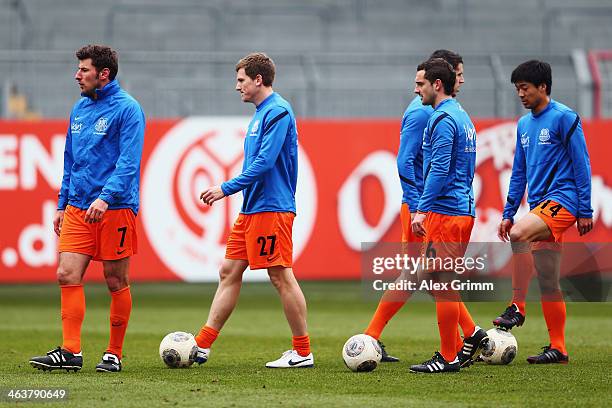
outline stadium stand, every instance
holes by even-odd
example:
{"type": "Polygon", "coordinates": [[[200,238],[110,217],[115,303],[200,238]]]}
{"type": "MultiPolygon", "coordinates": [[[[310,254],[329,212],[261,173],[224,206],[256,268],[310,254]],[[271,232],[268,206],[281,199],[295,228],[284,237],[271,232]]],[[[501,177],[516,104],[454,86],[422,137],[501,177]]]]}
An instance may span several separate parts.
{"type": "MultiPolygon", "coordinates": [[[[411,97],[414,66],[434,49],[447,48],[460,52],[465,58],[467,83],[460,97],[467,110],[477,117],[515,116],[521,112],[508,79],[510,71],[519,62],[535,56],[550,61],[554,72],[553,95],[590,117],[592,107],[577,96],[580,91],[591,92],[579,84],[577,60],[573,54],[575,49],[585,50],[610,47],[612,35],[612,4],[607,0],[520,0],[513,2],[498,0],[435,0],[426,2],[413,0],[261,0],[256,2],[244,0],[177,0],[170,2],[159,0],[111,0],[103,2],[92,0],[0,0],[0,73],[5,91],[14,84],[23,92],[34,109],[47,117],[64,117],[75,97],[69,73],[74,70],[74,50],[87,42],[109,43],[121,52],[120,80],[140,100],[149,116],[172,117],[189,115],[244,114],[247,110],[235,103],[233,65],[238,58],[251,50],[262,50],[270,54],[280,66],[276,87],[292,100],[297,115],[316,117],[398,117],[411,97]],[[441,24],[431,25],[433,17],[441,24]]],[[[602,115],[611,115],[608,99],[610,71],[602,61],[602,115]]]]}

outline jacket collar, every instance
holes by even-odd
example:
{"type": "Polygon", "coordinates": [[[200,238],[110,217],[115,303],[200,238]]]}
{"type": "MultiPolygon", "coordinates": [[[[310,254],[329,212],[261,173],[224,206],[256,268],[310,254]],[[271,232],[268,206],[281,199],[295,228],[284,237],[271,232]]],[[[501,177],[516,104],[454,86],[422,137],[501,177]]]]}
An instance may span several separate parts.
{"type": "MultiPolygon", "coordinates": [[[[115,94],[121,89],[116,79],[105,85],[102,89],[96,89],[95,91],[97,96],[96,100],[102,100],[115,94]]],[[[93,100],[89,95],[81,94],[81,95],[89,98],[93,100]]]]}
{"type": "Polygon", "coordinates": [[[530,112],[532,117],[535,118],[536,118],[549,111],[553,106],[555,102],[551,97],[549,101],[549,102],[545,108],[541,111],[539,113],[535,114],[532,112],[530,112]]]}
{"type": "Polygon", "coordinates": [[[260,110],[274,99],[276,98],[276,92],[273,92],[257,106],[256,111],[260,111],[260,110]]]}
{"type": "Polygon", "coordinates": [[[436,106],[435,110],[437,110],[443,106],[447,104],[453,104],[451,103],[456,101],[455,100],[454,98],[449,98],[444,100],[436,106]]]}

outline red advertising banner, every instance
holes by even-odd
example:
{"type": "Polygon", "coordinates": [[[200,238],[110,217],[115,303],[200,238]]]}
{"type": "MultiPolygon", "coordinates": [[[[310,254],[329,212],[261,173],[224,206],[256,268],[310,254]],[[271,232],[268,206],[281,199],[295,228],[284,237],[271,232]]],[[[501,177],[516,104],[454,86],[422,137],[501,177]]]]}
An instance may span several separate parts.
{"type": "MultiPolygon", "coordinates": [[[[297,198],[298,213],[294,226],[294,270],[300,279],[358,279],[360,275],[361,242],[398,242],[400,235],[399,215],[401,192],[396,167],[396,154],[399,141],[399,121],[389,120],[314,121],[299,120],[300,165],[297,198]]],[[[240,193],[207,208],[198,201],[199,192],[207,186],[221,183],[241,170],[243,139],[249,117],[193,117],[180,120],[151,120],[147,124],[141,174],[141,211],[138,216],[139,252],[132,261],[131,280],[166,280],[213,281],[217,279],[217,269],[224,255],[225,240],[242,201],[240,193]]],[[[57,241],[51,227],[63,168],[63,153],[67,121],[42,121],[38,122],[0,122],[0,199],[2,203],[0,246],[0,282],[55,281],[57,241]]],[[[476,120],[478,136],[477,173],[474,183],[477,206],[477,219],[472,235],[474,241],[497,241],[496,232],[509,182],[516,138],[514,121],[476,120]]],[[[608,134],[612,131],[612,121],[596,121],[583,123],[591,159],[595,229],[582,239],[574,229],[568,233],[566,241],[612,242],[612,165],[607,157],[612,148],[608,134]]],[[[88,280],[103,280],[99,265],[94,265],[88,273],[88,280]]],[[[250,271],[246,276],[255,279],[265,278],[265,271],[250,271]]],[[[518,215],[528,211],[524,203],[518,215]]]]}

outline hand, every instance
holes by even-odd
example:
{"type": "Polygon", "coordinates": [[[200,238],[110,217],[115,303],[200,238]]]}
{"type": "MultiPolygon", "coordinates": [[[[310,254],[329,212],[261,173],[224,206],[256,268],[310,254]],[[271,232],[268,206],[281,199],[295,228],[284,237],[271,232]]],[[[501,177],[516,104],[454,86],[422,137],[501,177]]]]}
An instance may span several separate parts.
{"type": "Polygon", "coordinates": [[[64,210],[57,210],[54,216],[53,222],[54,230],[57,236],[60,236],[60,234],[63,222],[64,214],[64,210]]]}
{"type": "Polygon", "coordinates": [[[85,215],[84,221],[87,223],[94,223],[99,222],[104,214],[108,208],[108,204],[104,201],[98,198],[91,204],[87,211],[85,215]]]}
{"type": "Polygon", "coordinates": [[[213,186],[205,190],[201,193],[200,198],[205,204],[212,206],[213,203],[221,199],[225,196],[220,186],[213,186]]]}
{"type": "Polygon", "coordinates": [[[504,242],[508,242],[510,240],[509,233],[513,225],[512,221],[509,219],[503,219],[498,228],[498,236],[500,240],[504,242]]]}
{"type": "Polygon", "coordinates": [[[578,218],[577,224],[577,228],[580,236],[582,236],[586,234],[592,230],[593,226],[593,219],[591,218],[578,218]]]}
{"type": "Polygon", "coordinates": [[[413,233],[419,237],[424,237],[426,233],[426,231],[424,227],[424,222],[426,218],[426,214],[424,213],[417,212],[413,218],[411,224],[413,233]]]}

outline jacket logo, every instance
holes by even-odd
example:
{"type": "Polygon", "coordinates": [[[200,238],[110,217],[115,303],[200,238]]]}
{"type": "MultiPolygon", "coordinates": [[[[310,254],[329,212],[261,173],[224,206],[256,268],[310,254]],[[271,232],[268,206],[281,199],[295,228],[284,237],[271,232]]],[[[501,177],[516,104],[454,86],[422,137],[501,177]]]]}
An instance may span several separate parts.
{"type": "Polygon", "coordinates": [[[108,123],[107,119],[103,117],[100,117],[96,123],[94,127],[96,135],[97,134],[105,134],[109,124],[108,123]]]}
{"type": "Polygon", "coordinates": [[[465,152],[476,152],[476,133],[475,128],[464,125],[464,130],[466,137],[466,145],[464,151],[465,152]]]}
{"type": "Polygon", "coordinates": [[[80,133],[81,129],[82,131],[83,124],[81,123],[77,123],[76,121],[71,124],[71,132],[74,133],[80,133]]]}
{"type": "Polygon", "coordinates": [[[256,136],[257,134],[258,129],[260,122],[260,120],[255,120],[253,123],[249,136],[256,136]]]}
{"type": "Polygon", "coordinates": [[[522,147],[528,147],[529,145],[529,137],[527,133],[527,132],[520,134],[520,139],[522,147]]]}
{"type": "Polygon", "coordinates": [[[542,128],[539,136],[540,144],[550,144],[550,142],[548,142],[550,138],[550,136],[549,129],[545,128],[542,128]]]}

